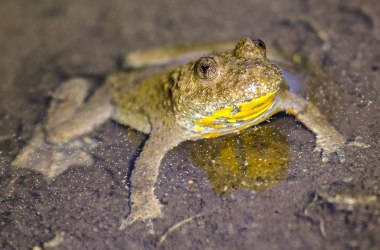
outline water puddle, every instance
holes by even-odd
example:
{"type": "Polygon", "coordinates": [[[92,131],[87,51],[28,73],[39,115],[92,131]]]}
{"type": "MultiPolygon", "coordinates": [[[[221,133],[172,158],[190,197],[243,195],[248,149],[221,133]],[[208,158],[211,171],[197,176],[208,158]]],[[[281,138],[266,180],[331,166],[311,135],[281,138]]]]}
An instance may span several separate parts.
{"type": "Polygon", "coordinates": [[[213,190],[217,193],[224,194],[240,188],[249,189],[255,191],[263,191],[273,187],[285,177],[291,161],[291,156],[288,144],[284,135],[277,129],[269,125],[264,125],[251,128],[243,131],[238,135],[229,135],[216,138],[198,141],[191,151],[191,158],[195,164],[205,171],[207,175],[213,190]]]}

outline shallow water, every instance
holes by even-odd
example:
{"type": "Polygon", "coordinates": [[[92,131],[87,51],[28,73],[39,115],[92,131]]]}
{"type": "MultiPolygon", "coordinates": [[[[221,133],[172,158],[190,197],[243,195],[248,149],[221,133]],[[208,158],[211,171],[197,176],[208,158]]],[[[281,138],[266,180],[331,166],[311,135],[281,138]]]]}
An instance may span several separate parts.
{"type": "Polygon", "coordinates": [[[272,188],[285,177],[288,168],[291,161],[291,156],[288,144],[284,135],[276,128],[269,126],[258,126],[258,127],[247,129],[236,135],[229,135],[213,139],[203,140],[195,145],[191,152],[191,158],[193,162],[206,172],[211,185],[214,192],[221,194],[229,193],[237,189],[247,189],[255,191],[263,191],[272,188]]]}

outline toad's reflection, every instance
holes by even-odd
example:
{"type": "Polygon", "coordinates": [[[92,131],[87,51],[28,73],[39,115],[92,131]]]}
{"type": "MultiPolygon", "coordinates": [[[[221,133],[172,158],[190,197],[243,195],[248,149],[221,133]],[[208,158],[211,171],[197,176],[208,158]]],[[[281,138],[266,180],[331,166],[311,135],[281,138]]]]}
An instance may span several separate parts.
{"type": "Polygon", "coordinates": [[[212,139],[198,141],[191,152],[191,157],[194,163],[206,172],[212,188],[216,193],[225,194],[240,188],[248,189],[256,191],[263,191],[273,187],[279,182],[284,179],[291,160],[291,156],[288,144],[285,137],[281,132],[267,124],[259,127],[246,130],[237,135],[230,135],[212,139]]]}

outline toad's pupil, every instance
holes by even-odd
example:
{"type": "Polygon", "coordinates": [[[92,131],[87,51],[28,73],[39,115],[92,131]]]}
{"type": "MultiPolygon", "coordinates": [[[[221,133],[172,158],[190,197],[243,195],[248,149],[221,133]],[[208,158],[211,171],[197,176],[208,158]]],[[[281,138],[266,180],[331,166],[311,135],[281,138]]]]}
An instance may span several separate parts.
{"type": "Polygon", "coordinates": [[[258,43],[259,45],[262,49],[266,49],[266,46],[264,42],[260,39],[258,39],[258,43]]]}
{"type": "Polygon", "coordinates": [[[210,71],[210,69],[211,69],[209,65],[202,65],[201,68],[203,73],[206,73],[210,71]]]}

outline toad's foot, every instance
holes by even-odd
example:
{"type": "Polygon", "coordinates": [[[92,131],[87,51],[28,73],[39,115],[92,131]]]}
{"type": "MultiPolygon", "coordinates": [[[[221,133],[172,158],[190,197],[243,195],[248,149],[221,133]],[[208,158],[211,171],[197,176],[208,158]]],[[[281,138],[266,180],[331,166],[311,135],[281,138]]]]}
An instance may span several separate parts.
{"type": "Polygon", "coordinates": [[[130,214],[126,219],[122,220],[121,227],[120,225],[120,230],[123,230],[130,225],[139,220],[146,222],[148,224],[153,219],[158,217],[162,217],[162,206],[153,193],[153,188],[150,193],[135,192],[134,194],[132,190],[131,200],[132,208],[130,214]]]}
{"type": "Polygon", "coordinates": [[[31,140],[11,164],[16,168],[28,168],[42,173],[48,180],[55,177],[73,165],[93,165],[93,160],[88,151],[92,148],[98,146],[91,140],[83,136],[86,133],[91,131],[110,117],[112,113],[112,108],[107,97],[105,88],[98,90],[94,95],[87,99],[90,83],[83,79],[79,78],[75,78],[62,83],[53,95],[47,114],[46,120],[42,124],[38,125],[31,140]]]}
{"type": "Polygon", "coordinates": [[[11,164],[13,168],[26,168],[31,169],[40,173],[48,180],[51,180],[66,170],[71,166],[75,165],[88,166],[93,165],[93,160],[90,154],[87,153],[86,148],[90,148],[89,142],[85,142],[84,140],[76,140],[71,142],[70,145],[66,144],[55,145],[46,143],[45,138],[40,126],[36,130],[34,136],[30,142],[22,151],[11,164]]]}
{"type": "Polygon", "coordinates": [[[340,134],[335,131],[336,132],[332,134],[328,137],[317,136],[317,145],[315,149],[315,151],[319,152],[321,153],[322,161],[324,162],[328,162],[331,154],[337,153],[336,154],[340,162],[344,162],[345,160],[345,151],[344,149],[347,145],[348,147],[365,148],[363,149],[368,148],[371,146],[370,145],[363,143],[356,139],[357,140],[347,143],[345,140],[340,134]]]}
{"type": "Polygon", "coordinates": [[[344,149],[346,141],[345,140],[340,134],[335,131],[333,131],[337,133],[334,133],[323,136],[321,134],[317,134],[316,146],[315,151],[320,152],[322,160],[325,163],[329,161],[331,155],[335,153],[338,157],[339,162],[344,162],[345,160],[345,153],[344,149]]]}

